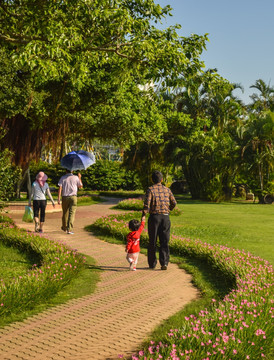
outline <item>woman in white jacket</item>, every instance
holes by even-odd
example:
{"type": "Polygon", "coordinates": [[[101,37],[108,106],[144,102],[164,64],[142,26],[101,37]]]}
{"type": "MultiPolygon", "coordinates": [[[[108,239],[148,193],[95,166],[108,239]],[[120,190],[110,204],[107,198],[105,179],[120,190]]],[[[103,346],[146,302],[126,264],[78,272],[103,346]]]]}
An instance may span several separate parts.
{"type": "Polygon", "coordinates": [[[45,220],[45,212],[47,203],[46,196],[47,194],[55,208],[55,203],[52,197],[49,187],[48,183],[46,181],[48,177],[44,172],[39,172],[36,176],[36,180],[33,182],[32,187],[31,194],[29,198],[29,206],[31,206],[31,200],[33,197],[33,208],[35,224],[35,232],[43,233],[43,227],[45,220]],[[40,213],[40,221],[39,218],[39,211],[40,213]]]}

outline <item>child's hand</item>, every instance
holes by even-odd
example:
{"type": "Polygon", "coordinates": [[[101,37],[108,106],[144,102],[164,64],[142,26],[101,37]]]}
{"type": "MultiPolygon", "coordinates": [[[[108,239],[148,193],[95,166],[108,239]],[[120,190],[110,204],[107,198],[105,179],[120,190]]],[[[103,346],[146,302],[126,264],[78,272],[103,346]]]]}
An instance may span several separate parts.
{"type": "Polygon", "coordinates": [[[145,214],[143,217],[142,215],[141,221],[144,222],[145,222],[145,217],[146,219],[145,214]]]}

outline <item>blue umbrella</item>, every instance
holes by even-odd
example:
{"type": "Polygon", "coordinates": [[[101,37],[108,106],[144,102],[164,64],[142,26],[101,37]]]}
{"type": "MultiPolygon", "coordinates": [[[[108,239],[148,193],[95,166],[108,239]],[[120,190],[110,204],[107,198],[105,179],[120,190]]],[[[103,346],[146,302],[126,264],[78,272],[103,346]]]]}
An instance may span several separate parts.
{"type": "Polygon", "coordinates": [[[95,163],[95,157],[93,153],[82,150],[78,150],[80,151],[73,151],[64,156],[61,160],[61,166],[71,171],[78,170],[84,170],[88,168],[90,166],[95,163]]]}

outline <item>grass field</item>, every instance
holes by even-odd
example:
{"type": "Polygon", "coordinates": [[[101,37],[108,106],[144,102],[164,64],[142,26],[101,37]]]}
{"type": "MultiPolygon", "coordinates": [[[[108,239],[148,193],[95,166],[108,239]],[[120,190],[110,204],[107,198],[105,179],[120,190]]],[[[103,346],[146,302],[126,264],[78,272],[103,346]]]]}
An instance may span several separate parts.
{"type": "MultiPolygon", "coordinates": [[[[217,204],[187,200],[180,198],[177,206],[184,212],[178,216],[171,216],[172,227],[170,247],[172,255],[170,260],[193,275],[193,282],[200,291],[201,297],[187,305],[183,309],[156,328],[149,338],[145,340],[141,349],[132,358],[136,360],[155,359],[246,359],[273,358],[273,327],[270,320],[273,295],[271,287],[273,280],[273,269],[263,258],[273,263],[273,205],[252,204],[242,201],[217,204]],[[245,252],[237,251],[242,248],[245,252]]],[[[124,243],[128,230],[126,225],[130,219],[141,216],[140,206],[138,202],[135,213],[131,212],[107,216],[98,220],[89,228],[106,241],[124,243]]],[[[144,253],[148,244],[148,236],[145,232],[141,238],[141,249],[144,253]]],[[[131,211],[136,201],[128,198],[131,211]]]]}
{"type": "Polygon", "coordinates": [[[269,261],[274,265],[274,206],[257,204],[242,202],[220,203],[207,203],[196,201],[178,199],[178,206],[183,212],[181,216],[171,218],[172,224],[172,233],[193,239],[197,239],[213,244],[220,244],[239,249],[243,249],[248,251],[269,261]]]}

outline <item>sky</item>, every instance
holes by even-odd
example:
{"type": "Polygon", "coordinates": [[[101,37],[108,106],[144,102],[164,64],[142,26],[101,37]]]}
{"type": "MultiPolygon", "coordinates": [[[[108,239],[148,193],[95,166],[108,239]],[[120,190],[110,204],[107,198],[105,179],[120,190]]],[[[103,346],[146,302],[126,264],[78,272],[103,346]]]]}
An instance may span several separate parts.
{"type": "Polygon", "coordinates": [[[203,35],[208,33],[209,41],[206,45],[207,49],[203,54],[201,58],[205,63],[205,68],[217,68],[219,75],[234,83],[238,83],[242,85],[244,89],[244,94],[239,90],[235,90],[234,94],[240,98],[247,104],[251,102],[249,95],[257,93],[256,89],[250,89],[251,85],[255,84],[256,80],[261,79],[271,86],[274,86],[274,0],[156,0],[154,1],[162,6],[169,5],[173,8],[172,12],[173,16],[163,19],[161,27],[165,28],[172,25],[179,24],[183,27],[176,32],[182,36],[189,36],[193,34],[203,35]]]}

